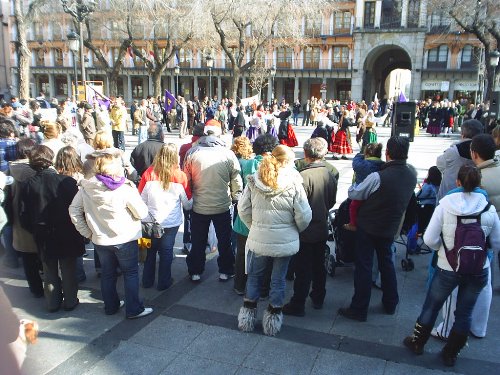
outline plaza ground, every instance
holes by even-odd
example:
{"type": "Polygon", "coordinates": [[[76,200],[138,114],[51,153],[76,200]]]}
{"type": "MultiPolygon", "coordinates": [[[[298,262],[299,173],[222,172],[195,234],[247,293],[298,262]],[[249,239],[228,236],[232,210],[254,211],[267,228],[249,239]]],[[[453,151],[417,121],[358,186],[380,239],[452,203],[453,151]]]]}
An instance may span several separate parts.
{"type": "MultiPolygon", "coordinates": [[[[93,248],[88,246],[89,257],[84,258],[87,280],[80,285],[80,307],[71,312],[47,313],[43,299],[31,298],[21,269],[0,268],[0,280],[19,317],[37,320],[41,330],[38,344],[30,347],[23,371],[28,375],[49,374],[212,374],[216,375],[235,374],[438,374],[444,371],[466,374],[498,373],[500,366],[500,279],[497,260],[494,265],[494,291],[487,336],[483,339],[471,338],[454,369],[444,368],[438,355],[443,343],[431,337],[423,356],[415,356],[402,346],[402,339],[411,332],[424,299],[429,255],[414,255],[415,271],[404,272],[399,264],[405,253],[402,247],[398,249],[396,265],[400,302],[394,316],[383,314],[380,291],[373,288],[367,323],[358,323],[338,316],[337,309],[349,305],[353,290],[352,267],[338,268],[334,278],[328,277],[326,299],[322,310],[314,310],[307,301],[306,316],[301,318],[285,316],[282,332],[275,338],[265,337],[259,324],[254,333],[240,333],[237,328],[237,314],[243,300],[232,291],[232,282],[219,283],[215,254],[210,255],[200,285],[189,282],[182,247],[182,232],[177,237],[173,267],[174,286],[160,293],[154,289],[140,289],[146,305],[154,308],[154,314],[138,320],[126,320],[123,311],[111,317],[105,315],[100,294],[99,280],[93,268],[93,248]]],[[[411,145],[409,162],[418,170],[419,181],[423,180],[429,167],[435,164],[436,157],[454,141],[458,140],[458,134],[450,138],[433,138],[421,133],[411,145]]],[[[351,161],[331,161],[340,173],[337,205],[344,200],[352,180],[351,161]]],[[[312,127],[296,127],[295,131],[301,145],[312,133],[312,127]]],[[[180,139],[175,131],[167,136],[166,142],[187,143],[190,138],[180,139]]],[[[380,142],[385,143],[389,135],[389,128],[378,128],[380,142]]],[[[127,134],[127,153],[137,144],[136,137],[127,134]]],[[[267,301],[259,302],[258,319],[262,318],[267,301]]],[[[292,282],[287,283],[287,300],[291,296],[292,282]]],[[[302,156],[301,147],[296,147],[297,158],[302,156]]],[[[122,282],[119,278],[119,293],[123,293],[122,282]]]]}

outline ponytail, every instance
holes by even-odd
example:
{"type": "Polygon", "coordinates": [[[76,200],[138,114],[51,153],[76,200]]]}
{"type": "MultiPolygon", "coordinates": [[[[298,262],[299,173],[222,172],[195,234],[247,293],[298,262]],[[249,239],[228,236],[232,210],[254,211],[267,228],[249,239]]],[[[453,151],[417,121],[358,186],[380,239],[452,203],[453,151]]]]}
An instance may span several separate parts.
{"type": "Polygon", "coordinates": [[[472,192],[476,188],[480,186],[481,182],[481,174],[478,168],[474,166],[468,165],[463,165],[459,170],[457,179],[459,180],[461,185],[465,192],[472,192]]]}
{"type": "Polygon", "coordinates": [[[278,187],[278,179],[279,169],[284,166],[293,161],[295,155],[293,151],[288,147],[284,145],[278,145],[273,149],[272,154],[264,157],[259,167],[259,178],[265,185],[270,187],[275,191],[278,187]]]}

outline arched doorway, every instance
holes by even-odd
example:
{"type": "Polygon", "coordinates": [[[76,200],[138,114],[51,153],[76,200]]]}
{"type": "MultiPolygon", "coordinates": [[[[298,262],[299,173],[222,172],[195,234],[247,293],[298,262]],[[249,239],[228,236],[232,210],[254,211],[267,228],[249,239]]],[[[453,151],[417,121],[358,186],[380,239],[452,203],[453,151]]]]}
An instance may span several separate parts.
{"type": "MultiPolygon", "coordinates": [[[[391,44],[377,47],[370,52],[365,59],[364,68],[363,93],[363,98],[367,101],[371,101],[376,93],[380,99],[390,95],[397,89],[402,90],[407,83],[403,85],[401,81],[390,79],[392,72],[399,69],[412,71],[412,66],[411,59],[409,55],[403,48],[396,45],[391,44]],[[389,85],[400,85],[397,87],[392,87],[389,85]]],[[[405,77],[409,75],[406,73],[405,77]]]]}

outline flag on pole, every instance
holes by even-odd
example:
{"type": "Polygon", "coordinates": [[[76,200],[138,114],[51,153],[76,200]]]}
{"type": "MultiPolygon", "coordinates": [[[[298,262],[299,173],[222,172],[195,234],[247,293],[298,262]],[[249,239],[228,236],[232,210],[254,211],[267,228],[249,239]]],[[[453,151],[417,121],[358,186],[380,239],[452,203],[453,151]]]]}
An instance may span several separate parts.
{"type": "Polygon", "coordinates": [[[165,90],[165,96],[164,109],[167,113],[174,107],[175,101],[175,97],[167,90],[165,90]]]}
{"type": "Polygon", "coordinates": [[[174,55],[174,66],[175,66],[179,65],[179,61],[178,52],[176,51],[174,55]]]}
{"type": "Polygon", "coordinates": [[[374,102],[377,103],[378,101],[378,94],[376,91],[374,98],[374,102]]]}
{"type": "Polygon", "coordinates": [[[129,55],[133,60],[135,56],[134,57],[133,49],[130,45],[127,49],[127,51],[129,55]]]}
{"type": "Polygon", "coordinates": [[[398,98],[398,102],[407,102],[407,99],[403,91],[401,91],[398,98]]]}

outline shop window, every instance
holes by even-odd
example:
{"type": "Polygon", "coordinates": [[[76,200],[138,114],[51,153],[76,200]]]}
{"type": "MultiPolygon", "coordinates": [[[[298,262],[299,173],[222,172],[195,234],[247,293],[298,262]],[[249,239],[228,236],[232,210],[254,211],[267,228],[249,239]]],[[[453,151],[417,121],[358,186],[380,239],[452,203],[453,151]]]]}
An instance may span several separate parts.
{"type": "Polygon", "coordinates": [[[133,78],[131,79],[132,93],[132,97],[136,99],[140,99],[144,98],[143,91],[143,79],[141,78],[133,78]]]}
{"type": "Polygon", "coordinates": [[[278,68],[291,68],[292,66],[292,56],[293,52],[291,48],[282,47],[277,49],[277,64],[276,64],[278,68]]]}
{"type": "Polygon", "coordinates": [[[349,57],[349,48],[344,46],[340,46],[342,47],[334,47],[333,50],[333,55],[332,68],[346,68],[348,67],[349,57]]]}
{"type": "Polygon", "coordinates": [[[448,55],[448,48],[445,44],[440,46],[433,49],[429,50],[428,55],[428,65],[427,63],[428,68],[445,68],[447,67],[448,55]]]}
{"type": "Polygon", "coordinates": [[[56,76],[55,79],[55,92],[56,96],[68,96],[68,89],[67,78],[63,76],[56,76]]]}
{"type": "Polygon", "coordinates": [[[365,28],[373,28],[375,24],[375,8],[376,2],[374,1],[367,1],[369,2],[365,2],[364,15],[364,22],[363,24],[365,28]]]}
{"type": "Polygon", "coordinates": [[[306,47],[304,50],[304,68],[307,69],[319,69],[320,61],[320,48],[318,47],[306,47]]]}

